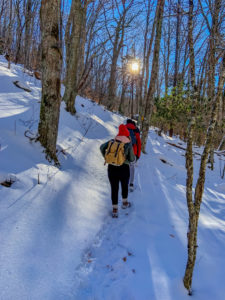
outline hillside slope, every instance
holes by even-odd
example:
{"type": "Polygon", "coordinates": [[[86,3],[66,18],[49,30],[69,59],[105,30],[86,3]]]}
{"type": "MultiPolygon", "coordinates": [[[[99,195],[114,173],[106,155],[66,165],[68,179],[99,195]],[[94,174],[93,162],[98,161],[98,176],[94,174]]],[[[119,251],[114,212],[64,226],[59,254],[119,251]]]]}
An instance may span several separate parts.
{"type": "MultiPolygon", "coordinates": [[[[138,162],[135,181],[136,190],[128,196],[133,205],[129,210],[123,211],[120,208],[118,221],[110,217],[111,210],[110,189],[107,177],[107,170],[99,150],[101,143],[115,136],[119,124],[125,121],[123,117],[109,112],[89,100],[77,97],[76,104],[77,114],[73,117],[66,112],[62,102],[58,138],[58,148],[65,150],[58,153],[61,164],[60,170],[46,162],[42,147],[37,143],[31,142],[23,135],[26,130],[31,134],[37,132],[41,94],[40,83],[33,78],[24,74],[21,67],[13,65],[11,70],[7,70],[7,64],[1,56],[0,65],[0,179],[12,177],[17,181],[9,188],[0,186],[0,300],[46,299],[51,300],[66,299],[87,300],[184,300],[189,298],[182,284],[187,255],[186,236],[188,220],[185,195],[185,180],[186,176],[184,151],[168,144],[168,142],[185,144],[178,139],[165,136],[158,137],[153,128],[149,131],[147,155],[143,155],[138,162]],[[33,91],[28,93],[14,86],[12,82],[16,80],[26,85],[33,91]]],[[[225,219],[224,198],[225,184],[220,177],[219,168],[225,163],[216,156],[215,171],[207,171],[206,186],[201,212],[199,228],[199,245],[193,283],[194,294],[192,299],[203,300],[223,300],[225,292],[224,284],[225,266],[224,252],[225,248],[225,219]]],[[[199,161],[197,155],[195,161],[196,178],[199,161]]]]}

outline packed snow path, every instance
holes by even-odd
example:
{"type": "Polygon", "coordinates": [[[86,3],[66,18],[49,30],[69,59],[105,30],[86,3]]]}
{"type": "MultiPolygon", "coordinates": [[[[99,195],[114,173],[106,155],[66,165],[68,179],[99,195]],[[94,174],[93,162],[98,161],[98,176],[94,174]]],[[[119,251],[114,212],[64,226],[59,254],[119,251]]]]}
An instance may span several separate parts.
{"type": "MultiPolygon", "coordinates": [[[[136,176],[136,190],[130,194],[129,198],[133,205],[130,209],[124,210],[120,209],[119,219],[112,219],[109,215],[107,222],[99,233],[93,245],[86,251],[81,264],[77,270],[78,288],[77,299],[104,299],[111,300],[116,299],[120,300],[125,299],[136,300],[141,299],[145,300],[152,299],[189,299],[183,287],[182,278],[184,274],[186,259],[186,250],[187,212],[185,200],[185,177],[181,174],[186,170],[182,166],[184,162],[184,151],[167,145],[163,138],[157,137],[152,131],[148,146],[149,157],[145,156],[139,161],[136,176]],[[148,163],[144,160],[148,158],[148,163]]],[[[200,221],[200,234],[201,247],[198,251],[194,281],[193,285],[194,291],[200,289],[202,293],[192,296],[197,299],[212,299],[216,293],[216,299],[223,299],[222,292],[211,289],[216,282],[211,281],[211,288],[204,286],[199,287],[198,276],[205,276],[202,263],[203,259],[213,268],[208,254],[215,252],[222,254],[217,246],[208,244],[207,240],[202,241],[201,236],[207,233],[207,229],[203,225],[209,217],[209,213],[203,203],[203,216],[200,221]]],[[[222,268],[219,272],[214,265],[214,271],[220,278],[223,274],[222,268]]],[[[218,232],[211,230],[211,234],[217,236],[218,232]]],[[[222,286],[222,276],[219,280],[222,286]]]]}
{"type": "Polygon", "coordinates": [[[138,185],[135,191],[128,196],[132,204],[132,208],[124,210],[120,209],[119,220],[108,218],[107,223],[103,229],[98,235],[95,244],[87,251],[78,273],[81,277],[80,288],[77,299],[169,299],[173,299],[173,290],[177,292],[177,288],[182,290],[181,281],[184,264],[181,259],[178,260],[173,256],[174,252],[167,249],[173,249],[182,253],[182,246],[174,228],[177,221],[172,219],[168,212],[168,203],[163,191],[160,191],[160,181],[162,174],[157,173],[157,169],[149,165],[146,167],[140,160],[138,171],[136,178],[138,185]],[[180,271],[177,270],[177,265],[180,265],[180,271]],[[170,286],[171,278],[174,286],[170,286]],[[86,266],[84,269],[84,262],[86,266]]]}
{"type": "MultiPolygon", "coordinates": [[[[110,189],[107,177],[107,170],[99,150],[100,144],[116,135],[119,124],[125,121],[123,117],[109,112],[91,101],[77,97],[76,102],[77,116],[71,116],[66,112],[62,103],[59,127],[58,146],[67,153],[59,152],[61,168],[57,169],[46,161],[39,144],[30,142],[23,134],[28,129],[35,134],[38,124],[41,92],[39,82],[23,73],[22,67],[12,65],[12,69],[8,70],[6,61],[0,57],[0,180],[12,176],[17,180],[9,189],[0,185],[0,300],[95,300],[181,300],[190,299],[182,283],[187,256],[186,236],[188,220],[185,196],[185,180],[186,176],[184,151],[167,144],[168,141],[186,146],[178,138],[158,137],[153,127],[150,131],[147,149],[148,155],[143,155],[139,161],[136,174],[136,190],[129,196],[133,206],[125,211],[120,208],[118,220],[110,217],[111,210],[110,189]],[[31,89],[31,94],[19,89],[11,82],[18,80],[31,89]]],[[[220,167],[225,163],[216,156],[215,171],[207,171],[206,186],[200,217],[198,241],[199,245],[193,282],[194,300],[224,300],[225,290],[224,284],[225,270],[225,238],[224,180],[220,178],[220,167]]],[[[197,155],[195,161],[195,182],[199,163],[197,155]]]]}

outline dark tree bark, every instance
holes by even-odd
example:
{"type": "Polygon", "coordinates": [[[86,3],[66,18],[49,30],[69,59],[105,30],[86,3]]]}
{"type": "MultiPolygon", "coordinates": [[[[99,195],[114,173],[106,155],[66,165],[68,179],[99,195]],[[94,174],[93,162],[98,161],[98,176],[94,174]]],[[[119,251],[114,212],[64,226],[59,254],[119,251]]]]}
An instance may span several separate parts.
{"type": "MultiPolygon", "coordinates": [[[[171,18],[168,18],[168,20],[166,24],[164,24],[163,32],[164,37],[163,38],[164,43],[163,60],[164,69],[165,87],[165,97],[169,96],[168,95],[169,81],[169,68],[170,64],[171,46],[171,41],[172,29],[171,18]]],[[[168,1],[168,14],[171,15],[171,1],[168,1]]],[[[158,83],[157,85],[159,89],[160,87],[160,81],[158,78],[158,83]]],[[[158,98],[161,96],[157,96],[158,98]]]]}
{"type": "Polygon", "coordinates": [[[13,24],[11,23],[13,23],[12,18],[12,0],[10,0],[10,2],[9,7],[10,5],[9,12],[9,21],[8,32],[6,45],[7,53],[6,52],[8,59],[8,67],[10,70],[11,65],[11,61],[12,49],[11,50],[12,44],[12,28],[13,24]]]}
{"type": "Polygon", "coordinates": [[[59,28],[60,20],[59,20],[61,4],[61,0],[42,0],[40,14],[41,21],[42,65],[42,95],[40,113],[40,119],[38,131],[39,131],[39,137],[38,139],[44,148],[48,159],[53,160],[58,165],[58,160],[56,154],[56,145],[57,137],[61,98],[60,93],[61,82],[60,77],[61,73],[62,57],[59,40],[59,28]]]}
{"type": "Polygon", "coordinates": [[[22,55],[21,56],[22,48],[22,41],[23,31],[25,24],[25,23],[23,20],[22,15],[21,0],[16,0],[15,5],[16,23],[17,24],[16,29],[16,46],[15,61],[16,65],[18,63],[22,63],[22,59],[21,61],[22,55]]]}
{"type": "Polygon", "coordinates": [[[77,95],[78,91],[78,81],[80,73],[78,68],[84,64],[80,61],[83,59],[84,46],[84,42],[85,36],[84,34],[86,26],[86,13],[88,1],[84,1],[78,0],[73,0],[71,5],[71,9],[69,17],[67,24],[65,37],[66,41],[66,69],[65,90],[63,98],[66,104],[66,110],[72,114],[76,114],[75,103],[75,99],[77,95]]]}
{"type": "Polygon", "coordinates": [[[194,54],[193,31],[193,11],[194,7],[193,4],[193,0],[189,0],[188,30],[189,57],[190,62],[189,66],[191,89],[192,113],[191,119],[189,123],[187,140],[186,161],[187,176],[186,183],[186,197],[189,214],[189,220],[188,243],[188,262],[186,268],[185,275],[183,281],[184,285],[191,295],[191,290],[193,271],[196,257],[197,237],[197,221],[194,212],[192,192],[193,182],[193,154],[192,150],[193,138],[193,134],[195,123],[195,108],[196,96],[195,92],[196,88],[195,81],[195,61],[194,54]]]}
{"type": "Polygon", "coordinates": [[[32,35],[31,26],[31,21],[32,17],[31,14],[32,2],[31,0],[27,0],[26,6],[25,23],[25,34],[24,51],[24,57],[25,57],[24,62],[24,66],[27,70],[30,66],[30,51],[32,35]]]}
{"type": "MultiPolygon", "coordinates": [[[[181,10],[181,0],[178,0],[177,3],[177,14],[176,31],[176,42],[175,57],[174,74],[174,76],[173,87],[176,88],[178,84],[178,80],[179,66],[179,61],[180,43],[180,30],[181,10]]],[[[177,88],[175,91],[176,95],[177,93],[177,88]]]]}

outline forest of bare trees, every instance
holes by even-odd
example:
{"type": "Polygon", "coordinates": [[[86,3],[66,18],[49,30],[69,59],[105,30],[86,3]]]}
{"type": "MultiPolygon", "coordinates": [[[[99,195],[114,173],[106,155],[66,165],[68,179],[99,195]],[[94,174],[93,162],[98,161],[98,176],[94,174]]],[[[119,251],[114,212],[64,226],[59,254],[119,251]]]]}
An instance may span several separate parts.
{"type": "Polygon", "coordinates": [[[95,0],[0,0],[0,55],[4,55],[10,68],[11,62],[25,66],[23,71],[42,79],[42,97],[38,138],[46,150],[47,157],[57,163],[56,148],[60,101],[65,101],[67,113],[76,114],[76,96],[80,95],[91,99],[111,110],[136,119],[141,127],[143,153],[147,141],[149,126],[157,126],[159,134],[167,131],[170,136],[177,135],[187,143],[186,163],[187,171],[187,204],[189,212],[188,259],[184,280],[184,284],[191,294],[192,275],[196,256],[197,242],[197,225],[204,184],[206,165],[209,161],[213,170],[213,155],[215,149],[223,150],[225,146],[225,125],[224,121],[225,111],[224,67],[225,57],[225,0],[219,0],[95,0]],[[205,146],[193,201],[193,160],[192,147],[193,143],[205,146]],[[65,93],[61,95],[61,85],[65,86],[65,93]]]}
{"type": "MultiPolygon", "coordinates": [[[[63,96],[68,112],[75,114],[75,99],[77,94],[88,97],[114,111],[120,111],[128,116],[139,115],[139,121],[144,128],[150,124],[155,125],[164,131],[169,131],[170,135],[177,134],[182,138],[186,138],[188,121],[191,113],[193,79],[196,96],[196,114],[197,121],[193,139],[199,145],[204,143],[206,128],[210,118],[212,102],[215,95],[218,81],[219,68],[224,48],[224,1],[207,1],[199,0],[193,1],[193,32],[192,51],[189,42],[189,0],[166,1],[163,8],[162,25],[160,36],[157,30],[159,7],[163,1],[143,0],[136,0],[122,1],[116,0],[100,1],[62,0],[57,2],[60,7],[58,20],[59,24],[59,44],[62,54],[62,62],[61,81],[65,86],[65,92],[63,96]],[[134,59],[139,65],[138,73],[134,74],[128,66],[134,59]],[[157,42],[159,43],[158,64],[155,59],[157,42]],[[194,70],[190,67],[194,63],[194,70]],[[193,54],[189,55],[190,50],[193,54]]],[[[22,64],[25,70],[31,71],[36,75],[42,72],[40,10],[41,2],[36,0],[0,0],[0,53],[6,56],[10,65],[11,61],[22,64]]],[[[218,146],[223,135],[224,92],[220,102],[220,109],[218,115],[218,128],[213,142],[218,146]]]]}

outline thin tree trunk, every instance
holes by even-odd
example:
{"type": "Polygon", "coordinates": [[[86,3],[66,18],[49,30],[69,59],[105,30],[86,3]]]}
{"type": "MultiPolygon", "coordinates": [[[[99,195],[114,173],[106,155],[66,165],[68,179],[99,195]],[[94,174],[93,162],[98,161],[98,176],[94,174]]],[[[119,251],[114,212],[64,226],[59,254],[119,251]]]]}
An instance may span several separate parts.
{"type": "MultiPolygon", "coordinates": [[[[164,48],[165,50],[164,64],[165,70],[165,97],[169,96],[168,95],[169,81],[169,70],[170,60],[170,56],[171,48],[170,50],[171,38],[171,19],[169,18],[167,26],[168,26],[168,30],[167,33],[168,35],[166,39],[165,37],[166,43],[166,44],[164,48]]],[[[171,3],[170,0],[168,4],[169,6],[168,10],[169,16],[171,13],[171,3]]],[[[159,80],[158,81],[159,83],[159,80]]],[[[160,88],[160,85],[159,86],[160,88]]]]}
{"type": "MultiPolygon", "coordinates": [[[[198,97],[199,99],[203,98],[203,92],[202,94],[204,80],[205,78],[204,79],[205,75],[204,77],[205,73],[206,65],[207,60],[206,59],[207,53],[206,53],[203,59],[203,64],[202,62],[199,78],[200,76],[198,84],[198,97]]],[[[200,104],[202,102],[201,100],[200,104]]]]}
{"type": "Polygon", "coordinates": [[[124,34],[125,16],[124,14],[118,22],[117,25],[115,32],[115,37],[113,45],[113,53],[111,65],[110,75],[108,89],[108,100],[107,107],[109,110],[113,110],[115,105],[116,87],[116,80],[117,64],[118,58],[123,45],[124,34]]]}
{"type": "Polygon", "coordinates": [[[141,117],[142,122],[143,124],[145,109],[146,103],[148,91],[149,75],[149,63],[152,47],[154,39],[156,25],[158,16],[159,6],[160,2],[158,0],[155,14],[154,21],[152,27],[151,36],[150,40],[146,57],[146,61],[145,72],[146,73],[144,87],[144,99],[141,112],[140,111],[141,117]]]}
{"type": "MultiPolygon", "coordinates": [[[[189,211],[189,221],[188,244],[188,259],[185,272],[184,278],[183,280],[185,288],[189,291],[189,294],[191,294],[192,282],[193,273],[195,264],[197,249],[197,234],[198,222],[203,193],[204,189],[205,179],[206,166],[207,160],[212,142],[215,127],[218,115],[218,110],[219,104],[222,94],[223,87],[225,80],[225,51],[222,60],[217,93],[212,112],[211,120],[207,132],[206,142],[202,156],[201,163],[199,171],[199,175],[195,189],[194,204],[192,200],[192,190],[189,190],[190,195],[187,202],[189,211]]],[[[186,161],[186,164],[190,162],[191,161],[186,161]]],[[[191,148],[189,152],[193,152],[191,148]]],[[[193,170],[192,172],[191,172],[193,177],[193,170]]],[[[193,163],[192,166],[193,169],[193,163]]]]}
{"type": "Polygon", "coordinates": [[[113,56],[110,73],[109,83],[108,90],[108,104],[107,106],[109,110],[113,110],[115,105],[116,88],[116,80],[117,62],[119,54],[119,52],[117,51],[115,52],[114,50],[113,56]]]}
{"type": "Polygon", "coordinates": [[[81,52],[81,44],[84,22],[83,18],[85,17],[86,9],[84,13],[84,7],[82,7],[82,0],[73,0],[72,2],[70,14],[66,30],[66,73],[65,88],[65,92],[63,98],[66,104],[66,110],[72,114],[76,114],[75,103],[75,99],[77,95],[79,72],[78,68],[80,59],[82,59],[83,55],[81,52]]]}
{"type": "Polygon", "coordinates": [[[11,59],[12,51],[11,46],[12,48],[12,0],[10,0],[10,4],[9,21],[8,31],[7,44],[7,48],[8,64],[8,69],[10,69],[11,63],[11,59]]]}
{"type": "Polygon", "coordinates": [[[126,113],[125,112],[125,104],[124,106],[125,99],[125,95],[127,88],[127,81],[125,71],[126,73],[126,67],[123,61],[122,68],[122,88],[119,107],[119,112],[122,114],[126,113]]]}
{"type": "MultiPolygon", "coordinates": [[[[149,28],[150,19],[151,7],[150,8],[151,1],[148,1],[147,13],[146,18],[146,24],[144,38],[143,57],[143,64],[140,78],[139,82],[138,97],[138,111],[139,117],[138,122],[141,123],[141,118],[143,115],[144,108],[143,93],[143,89],[144,79],[146,68],[146,63],[148,58],[147,57],[147,40],[149,28]]],[[[154,21],[153,25],[154,27],[154,23],[155,23],[154,21]]],[[[151,48],[150,51],[151,53],[151,48]]],[[[149,54],[150,56],[150,53],[149,54]]]]}
{"type": "Polygon", "coordinates": [[[56,144],[58,131],[58,127],[60,108],[61,97],[60,94],[61,80],[60,80],[62,61],[62,57],[59,38],[59,26],[60,22],[59,18],[61,5],[61,0],[42,0],[40,14],[41,21],[42,65],[42,96],[40,112],[40,119],[38,131],[39,131],[39,135],[38,139],[45,149],[47,158],[58,164],[58,160],[56,154],[56,144]]]}
{"type": "Polygon", "coordinates": [[[154,49],[153,61],[152,65],[151,76],[148,92],[146,100],[146,104],[144,118],[142,128],[142,150],[145,154],[145,150],[147,141],[150,122],[150,120],[154,103],[154,97],[158,72],[159,60],[159,53],[161,37],[162,27],[162,21],[164,9],[164,6],[165,0],[158,0],[157,7],[158,5],[158,10],[156,24],[156,33],[154,49]]]}
{"type": "Polygon", "coordinates": [[[197,238],[197,222],[193,200],[192,194],[193,178],[193,154],[192,150],[193,138],[193,133],[195,125],[195,106],[196,98],[195,69],[194,47],[193,38],[193,0],[189,0],[188,32],[189,56],[190,64],[189,62],[190,81],[191,89],[190,94],[192,103],[192,107],[191,118],[188,129],[187,145],[186,156],[186,167],[187,171],[186,188],[186,197],[189,215],[189,224],[187,236],[188,238],[188,261],[186,267],[185,275],[183,279],[184,286],[189,292],[191,294],[192,279],[194,266],[196,258],[197,238]]]}
{"type": "Polygon", "coordinates": [[[30,56],[31,38],[31,8],[32,4],[31,0],[27,0],[26,7],[25,24],[25,32],[24,55],[25,56],[24,63],[24,67],[27,69],[29,69],[30,65],[30,56]]]}
{"type": "MultiPolygon", "coordinates": [[[[178,0],[177,3],[177,14],[176,31],[176,43],[175,58],[174,75],[173,87],[176,88],[178,84],[178,80],[179,66],[179,60],[180,42],[180,28],[181,10],[181,0],[178,0]]],[[[175,91],[175,94],[177,94],[177,88],[175,91]]]]}
{"type": "MultiPolygon", "coordinates": [[[[209,68],[208,73],[208,93],[209,103],[214,98],[215,90],[215,76],[216,60],[215,55],[216,57],[216,42],[218,38],[218,24],[219,14],[221,6],[221,0],[215,0],[213,13],[212,18],[212,26],[210,31],[209,48],[209,65],[208,63],[209,68]]],[[[214,143],[212,143],[210,151],[209,160],[211,170],[215,169],[214,168],[214,143]]],[[[222,117],[220,113],[218,117],[218,121],[221,126],[222,122],[222,117]]]]}

